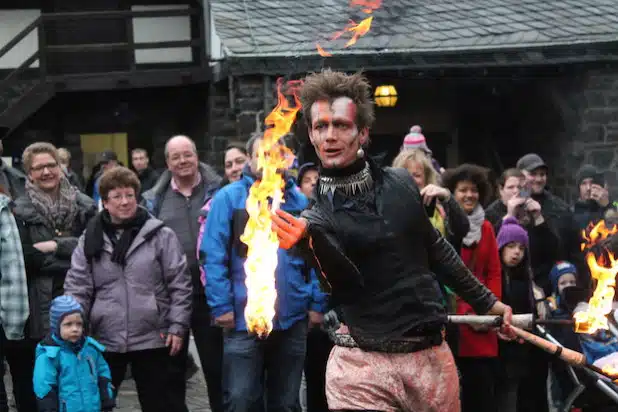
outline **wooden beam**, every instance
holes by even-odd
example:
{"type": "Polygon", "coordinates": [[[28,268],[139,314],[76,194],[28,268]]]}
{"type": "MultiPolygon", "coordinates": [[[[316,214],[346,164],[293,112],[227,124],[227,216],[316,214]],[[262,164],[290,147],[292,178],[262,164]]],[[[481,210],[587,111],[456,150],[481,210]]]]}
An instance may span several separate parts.
{"type": "Polygon", "coordinates": [[[48,13],[41,16],[45,21],[72,20],[80,20],[103,19],[130,17],[139,18],[166,17],[189,16],[197,13],[198,9],[192,8],[190,9],[178,9],[156,10],[139,11],[125,10],[101,11],[79,12],[48,13]]]}

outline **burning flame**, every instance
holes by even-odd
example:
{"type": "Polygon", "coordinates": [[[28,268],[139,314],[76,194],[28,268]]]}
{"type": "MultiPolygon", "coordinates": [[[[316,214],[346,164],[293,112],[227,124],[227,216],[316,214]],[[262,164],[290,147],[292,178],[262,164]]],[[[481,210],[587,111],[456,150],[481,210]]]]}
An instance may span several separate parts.
{"type": "MultiPolygon", "coordinates": [[[[574,313],[575,325],[575,331],[579,333],[587,333],[591,334],[600,329],[608,329],[608,322],[606,316],[611,312],[613,299],[615,294],[616,276],[618,272],[618,263],[612,253],[604,249],[602,253],[597,258],[591,250],[586,255],[586,260],[591,272],[592,277],[597,280],[597,284],[594,293],[590,300],[588,310],[574,313]]],[[[582,245],[582,250],[598,244],[612,235],[618,232],[618,227],[614,225],[611,229],[607,228],[604,219],[595,226],[589,229],[588,233],[583,232],[583,238],[585,242],[582,245]]]]}
{"type": "Polygon", "coordinates": [[[616,366],[612,365],[609,365],[601,369],[603,372],[611,377],[615,381],[613,382],[618,382],[618,369],[616,366]]]}
{"type": "Polygon", "coordinates": [[[316,42],[316,48],[319,54],[323,57],[328,57],[332,56],[332,53],[326,51],[321,47],[319,43],[316,42]]]}
{"type": "MultiPolygon", "coordinates": [[[[365,35],[369,32],[373,19],[373,15],[364,19],[358,24],[352,20],[347,24],[343,30],[337,32],[330,37],[331,41],[339,38],[344,34],[348,32],[353,34],[344,47],[347,48],[355,44],[359,38],[365,35]]],[[[382,0],[350,0],[350,7],[356,7],[354,6],[362,7],[363,13],[372,15],[373,11],[381,7],[382,0]]],[[[316,42],[316,48],[319,54],[324,57],[329,57],[333,54],[324,49],[320,44],[316,42]]]]}
{"type": "Polygon", "coordinates": [[[335,40],[339,38],[348,31],[354,33],[351,39],[346,43],[345,48],[349,47],[355,44],[360,37],[368,33],[371,27],[371,24],[373,20],[373,15],[361,21],[358,25],[352,20],[343,30],[336,33],[331,37],[331,40],[335,40]]]}
{"type": "Polygon", "coordinates": [[[301,106],[298,94],[302,81],[289,81],[286,87],[293,97],[293,105],[289,102],[287,96],[282,91],[283,81],[280,77],[277,82],[278,104],[265,119],[266,129],[263,139],[259,141],[257,152],[257,165],[262,174],[261,178],[252,185],[246,203],[246,210],[250,216],[241,239],[248,247],[248,254],[244,267],[246,275],[247,297],[245,316],[248,331],[256,333],[260,338],[266,338],[272,330],[277,296],[275,284],[275,272],[278,262],[279,241],[271,226],[271,211],[275,211],[283,201],[283,190],[285,183],[281,171],[289,168],[294,158],[293,153],[281,143],[281,138],[288,133],[301,106]]]}
{"type": "Polygon", "coordinates": [[[351,0],[350,3],[350,7],[358,6],[363,8],[363,12],[367,14],[370,14],[375,10],[381,7],[382,0],[351,0]]]}

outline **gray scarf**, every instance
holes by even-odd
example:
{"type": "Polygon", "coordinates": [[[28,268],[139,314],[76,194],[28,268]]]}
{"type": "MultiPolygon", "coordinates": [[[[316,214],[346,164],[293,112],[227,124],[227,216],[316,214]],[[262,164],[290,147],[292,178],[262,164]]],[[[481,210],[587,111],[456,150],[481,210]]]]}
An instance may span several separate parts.
{"type": "Polygon", "coordinates": [[[479,203],[468,217],[470,225],[470,230],[463,239],[463,243],[466,247],[470,247],[475,244],[479,242],[481,238],[481,231],[482,225],[485,219],[485,213],[483,208],[479,203]]]}
{"type": "Polygon", "coordinates": [[[57,199],[55,199],[35,185],[29,179],[26,183],[26,192],[36,211],[46,222],[48,227],[52,228],[59,236],[63,236],[65,232],[70,232],[72,228],[78,213],[78,207],[76,201],[77,195],[77,191],[70,183],[66,177],[62,176],[60,183],[57,199]]]}

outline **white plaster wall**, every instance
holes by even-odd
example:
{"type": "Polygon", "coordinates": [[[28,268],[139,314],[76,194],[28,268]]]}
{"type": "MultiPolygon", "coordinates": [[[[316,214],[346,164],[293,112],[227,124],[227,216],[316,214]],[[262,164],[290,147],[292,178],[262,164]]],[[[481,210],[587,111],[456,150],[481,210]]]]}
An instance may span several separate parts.
{"type": "Polygon", "coordinates": [[[210,22],[208,22],[207,10],[208,4],[208,0],[203,0],[203,9],[205,14],[204,19],[207,25],[206,29],[206,33],[210,33],[210,55],[212,60],[222,60],[225,56],[221,41],[216,31],[214,16],[211,14],[210,18],[210,22]]]}
{"type": "MultiPolygon", "coordinates": [[[[4,10],[0,9],[0,49],[14,38],[23,29],[40,16],[41,10],[28,10],[24,9],[16,10],[4,10]]],[[[0,69],[9,69],[18,67],[34,53],[38,50],[38,34],[36,29],[14,46],[6,55],[0,57],[0,69]]],[[[31,67],[38,67],[38,60],[31,65],[31,67]]]]}
{"type": "MultiPolygon", "coordinates": [[[[190,16],[178,16],[174,17],[133,18],[133,36],[136,43],[191,40],[190,16]]],[[[147,63],[162,63],[185,62],[192,62],[192,54],[190,46],[181,48],[152,49],[142,50],[136,50],[135,55],[136,63],[140,64],[147,63]]],[[[131,10],[138,11],[146,11],[172,9],[187,9],[188,5],[164,5],[160,6],[133,6],[131,10]]]]}

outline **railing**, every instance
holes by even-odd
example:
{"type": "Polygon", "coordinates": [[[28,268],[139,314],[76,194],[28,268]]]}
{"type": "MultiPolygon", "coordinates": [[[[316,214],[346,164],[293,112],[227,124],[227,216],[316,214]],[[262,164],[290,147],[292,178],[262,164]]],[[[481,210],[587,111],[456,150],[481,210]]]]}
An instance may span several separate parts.
{"type": "MultiPolygon", "coordinates": [[[[207,41],[202,10],[194,8],[180,9],[138,11],[124,10],[112,11],[78,12],[44,14],[40,16],[21,31],[10,41],[0,49],[0,59],[15,47],[30,34],[37,31],[38,37],[38,50],[0,80],[0,93],[20,81],[19,77],[24,73],[29,70],[33,63],[39,62],[38,70],[26,77],[30,80],[38,78],[42,81],[46,80],[49,74],[48,57],[53,54],[66,53],[80,53],[94,51],[110,51],[123,50],[127,52],[126,73],[133,73],[139,70],[135,60],[135,54],[136,50],[155,49],[182,48],[190,47],[192,51],[198,49],[199,61],[192,64],[207,67],[209,61],[206,50],[207,41]],[[126,41],[120,42],[62,45],[50,45],[46,40],[46,23],[54,22],[102,20],[100,19],[123,19],[126,29],[126,41]],[[176,41],[143,42],[135,43],[133,36],[133,19],[149,17],[176,17],[179,16],[197,16],[199,23],[199,36],[188,40],[176,41]]],[[[60,78],[79,76],[79,72],[74,74],[62,74],[60,78]]],[[[99,74],[104,74],[109,71],[103,70],[99,74]]],[[[93,75],[98,73],[88,72],[93,75]]]]}

